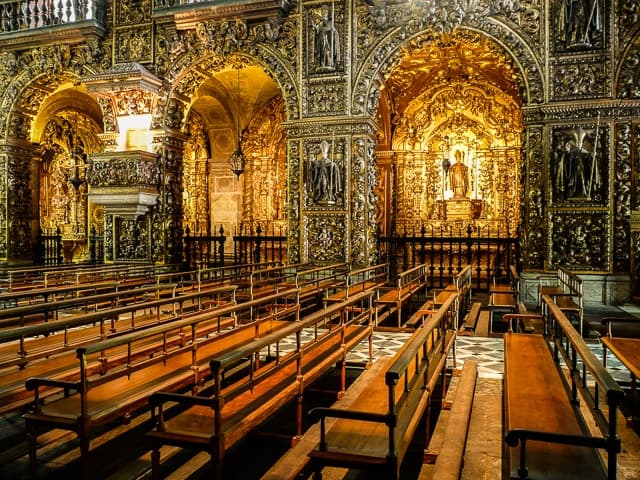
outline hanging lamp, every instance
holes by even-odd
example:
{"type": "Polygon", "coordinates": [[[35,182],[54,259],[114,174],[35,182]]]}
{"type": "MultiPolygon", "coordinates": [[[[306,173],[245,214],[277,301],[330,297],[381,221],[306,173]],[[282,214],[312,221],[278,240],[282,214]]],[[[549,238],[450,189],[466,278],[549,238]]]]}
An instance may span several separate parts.
{"type": "Polygon", "coordinates": [[[246,158],[244,153],[242,150],[240,124],[240,71],[238,68],[237,73],[237,86],[236,109],[237,131],[237,149],[230,155],[229,162],[232,172],[236,175],[237,180],[244,171],[246,163],[246,158]]]}

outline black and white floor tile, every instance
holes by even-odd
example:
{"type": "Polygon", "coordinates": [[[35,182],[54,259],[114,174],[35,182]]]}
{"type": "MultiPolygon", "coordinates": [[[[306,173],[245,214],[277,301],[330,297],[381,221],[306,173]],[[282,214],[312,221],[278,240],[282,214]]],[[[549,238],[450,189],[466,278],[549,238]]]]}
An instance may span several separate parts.
{"type": "MultiPolygon", "coordinates": [[[[503,359],[504,351],[503,338],[497,337],[457,336],[455,350],[455,360],[453,352],[449,355],[447,368],[461,368],[467,359],[477,360],[479,378],[502,378],[504,372],[503,368],[504,364],[503,359]]],[[[386,356],[393,356],[409,338],[411,334],[406,332],[398,332],[376,331],[373,338],[373,360],[386,356]]],[[[630,372],[609,352],[607,358],[607,367],[617,382],[630,382],[630,372]]],[[[353,364],[366,364],[369,360],[369,346],[368,341],[364,341],[348,354],[347,361],[353,364]]],[[[279,348],[281,356],[294,349],[295,344],[295,337],[289,341],[282,342],[279,348]]],[[[597,358],[602,359],[603,351],[601,343],[593,340],[589,344],[597,358]]],[[[313,339],[314,330],[303,331],[301,339],[303,344],[313,339]]]]}

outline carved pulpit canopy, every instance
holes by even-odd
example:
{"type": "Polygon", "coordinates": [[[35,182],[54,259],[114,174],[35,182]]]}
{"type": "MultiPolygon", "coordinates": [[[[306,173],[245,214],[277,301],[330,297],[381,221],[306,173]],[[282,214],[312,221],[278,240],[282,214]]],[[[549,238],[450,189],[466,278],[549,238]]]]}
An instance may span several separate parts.
{"type": "Polygon", "coordinates": [[[88,183],[90,187],[89,196],[90,201],[96,205],[104,205],[106,213],[113,213],[125,216],[137,217],[146,213],[150,207],[155,205],[159,194],[158,185],[157,155],[144,151],[129,151],[125,152],[113,152],[93,154],[90,159],[86,177],[88,183]]]}

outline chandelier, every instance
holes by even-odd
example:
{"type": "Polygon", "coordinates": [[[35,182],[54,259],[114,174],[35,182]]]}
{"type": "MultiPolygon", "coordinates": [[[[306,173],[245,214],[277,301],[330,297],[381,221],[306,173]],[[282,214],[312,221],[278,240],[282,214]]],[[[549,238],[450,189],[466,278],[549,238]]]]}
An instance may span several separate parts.
{"type": "Polygon", "coordinates": [[[241,142],[240,119],[240,71],[238,68],[237,73],[237,85],[236,108],[237,134],[237,148],[231,155],[229,159],[231,170],[236,176],[238,180],[240,176],[244,171],[246,163],[246,158],[242,148],[241,142]]]}

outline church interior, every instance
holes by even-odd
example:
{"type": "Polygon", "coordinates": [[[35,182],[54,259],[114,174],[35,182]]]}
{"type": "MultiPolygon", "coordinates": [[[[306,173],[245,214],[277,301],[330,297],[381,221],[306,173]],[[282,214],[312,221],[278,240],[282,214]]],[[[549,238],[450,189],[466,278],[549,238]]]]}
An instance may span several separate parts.
{"type": "Polygon", "coordinates": [[[636,394],[640,355],[640,0],[197,0],[0,0],[0,398],[0,477],[121,479],[406,480],[501,478],[640,478],[640,401],[636,394]]]}

